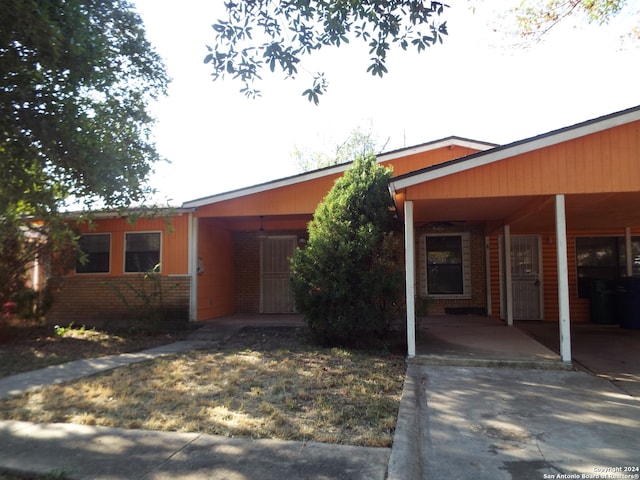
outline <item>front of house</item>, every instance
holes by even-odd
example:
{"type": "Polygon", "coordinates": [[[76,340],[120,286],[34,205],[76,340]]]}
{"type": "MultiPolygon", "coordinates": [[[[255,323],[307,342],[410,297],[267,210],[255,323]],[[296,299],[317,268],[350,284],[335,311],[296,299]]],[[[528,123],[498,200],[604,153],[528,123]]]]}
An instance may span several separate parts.
{"type": "MultiPolygon", "coordinates": [[[[501,147],[455,137],[378,155],[378,162],[394,167],[390,190],[405,228],[408,327],[412,330],[416,296],[431,298],[431,313],[476,313],[504,319],[509,325],[515,320],[538,320],[558,322],[566,338],[570,321],[590,322],[590,286],[593,278],[612,280],[640,273],[640,213],[640,106],[501,147]]],[[[92,231],[81,231],[91,262],[53,280],[58,301],[48,316],[50,323],[81,322],[89,316],[119,315],[115,296],[100,305],[95,291],[116,290],[157,259],[169,302],[195,322],[238,314],[291,313],[296,309],[289,288],[288,257],[306,242],[306,228],[316,207],[348,165],[340,165],[188,202],[170,214],[171,222],[160,219],[142,219],[132,224],[125,218],[96,218],[92,231]]]]}

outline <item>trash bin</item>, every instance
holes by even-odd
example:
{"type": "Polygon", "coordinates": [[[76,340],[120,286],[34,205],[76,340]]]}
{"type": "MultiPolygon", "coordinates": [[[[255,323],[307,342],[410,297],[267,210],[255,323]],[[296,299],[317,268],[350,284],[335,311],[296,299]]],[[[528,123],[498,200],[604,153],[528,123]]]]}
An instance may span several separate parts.
{"type": "Polygon", "coordinates": [[[590,286],[590,315],[592,323],[601,324],[614,324],[618,323],[618,318],[616,314],[616,289],[614,283],[608,280],[600,279],[593,279],[590,286]]]}
{"type": "Polygon", "coordinates": [[[640,330],[640,278],[636,277],[625,277],[619,283],[617,289],[617,309],[618,317],[621,327],[628,329],[640,330]]]}

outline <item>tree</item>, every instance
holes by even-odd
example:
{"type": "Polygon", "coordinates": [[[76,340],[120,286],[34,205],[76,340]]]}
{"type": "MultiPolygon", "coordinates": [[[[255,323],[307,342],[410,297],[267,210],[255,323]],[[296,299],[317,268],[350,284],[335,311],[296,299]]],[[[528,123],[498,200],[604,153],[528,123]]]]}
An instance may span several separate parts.
{"type": "MultiPolygon", "coordinates": [[[[446,22],[438,22],[446,5],[438,1],[410,0],[367,0],[345,1],[307,0],[263,0],[230,2],[225,2],[227,18],[217,20],[212,26],[215,32],[214,43],[203,61],[212,65],[214,80],[229,76],[242,82],[242,92],[249,97],[260,96],[260,91],[253,86],[266,65],[272,73],[278,68],[288,79],[297,76],[302,57],[329,46],[339,47],[355,37],[368,44],[371,63],[367,69],[372,75],[381,77],[387,72],[386,59],[393,43],[405,50],[411,47],[420,52],[441,41],[447,33],[446,22]]],[[[312,86],[304,91],[303,95],[316,104],[327,89],[327,83],[324,73],[317,73],[314,77],[312,86]]]]}
{"type": "Polygon", "coordinates": [[[305,248],[297,250],[292,259],[292,285],[297,308],[304,316],[311,330],[321,342],[332,344],[368,344],[383,337],[391,325],[401,295],[402,281],[399,225],[393,211],[387,183],[392,171],[379,165],[373,155],[356,159],[354,163],[336,183],[326,197],[318,206],[309,227],[309,238],[305,248]]]}
{"type": "Polygon", "coordinates": [[[329,142],[326,149],[315,151],[305,148],[300,148],[296,145],[292,153],[298,169],[303,172],[354,161],[356,158],[366,156],[372,155],[384,149],[385,145],[381,145],[376,135],[372,132],[371,127],[367,132],[360,127],[356,127],[343,142],[329,142]]]}
{"type": "Polygon", "coordinates": [[[640,41],[640,11],[629,12],[626,0],[522,0],[518,6],[512,9],[510,13],[514,18],[507,20],[508,24],[515,21],[516,33],[528,42],[535,42],[540,40],[555,26],[570,19],[583,19],[590,23],[605,24],[625,11],[634,17],[636,24],[627,35],[640,41]]]}
{"type": "Polygon", "coordinates": [[[159,156],[152,141],[150,129],[153,121],[147,110],[150,101],[166,93],[168,78],[164,65],[145,37],[142,21],[126,0],[0,0],[0,171],[0,256],[17,231],[27,232],[34,223],[26,220],[35,218],[45,223],[38,223],[35,235],[44,235],[54,247],[61,248],[73,235],[59,218],[61,209],[70,202],[87,207],[98,204],[107,208],[123,208],[143,201],[150,190],[144,183],[159,156]]]}

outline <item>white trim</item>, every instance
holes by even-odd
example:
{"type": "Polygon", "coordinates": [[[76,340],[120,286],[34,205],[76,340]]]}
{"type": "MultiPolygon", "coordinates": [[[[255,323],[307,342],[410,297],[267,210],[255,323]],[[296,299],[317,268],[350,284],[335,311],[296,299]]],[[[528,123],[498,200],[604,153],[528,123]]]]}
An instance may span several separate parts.
{"type": "Polygon", "coordinates": [[[493,314],[492,309],[492,302],[491,279],[491,267],[490,244],[490,237],[485,236],[485,275],[486,297],[486,302],[487,316],[492,317],[493,314]]]}
{"type": "Polygon", "coordinates": [[[189,213],[188,218],[188,272],[190,279],[189,308],[189,320],[193,322],[197,321],[197,315],[198,305],[197,301],[198,295],[198,233],[199,221],[197,217],[194,217],[192,213],[189,213]]]}
{"type": "Polygon", "coordinates": [[[455,300],[456,299],[472,299],[471,270],[471,236],[470,232],[433,232],[435,233],[426,232],[419,235],[418,257],[420,266],[421,290],[422,295],[435,299],[455,300]],[[463,293],[459,294],[434,294],[429,292],[428,285],[428,267],[426,241],[427,237],[437,237],[441,236],[457,236],[461,238],[462,267],[462,279],[463,293]]]}
{"type": "Polygon", "coordinates": [[[409,359],[416,356],[416,329],[415,306],[415,241],[414,232],[413,201],[407,201],[404,203],[405,229],[405,275],[406,315],[407,338],[408,354],[409,359]]]}
{"type": "MultiPolygon", "coordinates": [[[[184,202],[182,208],[186,209],[204,206],[271,190],[321,178],[346,171],[352,164],[352,162],[345,163],[320,169],[305,173],[239,189],[184,202]]],[[[386,162],[391,160],[450,146],[459,146],[482,150],[486,150],[495,147],[495,144],[454,137],[450,137],[420,145],[378,154],[377,159],[378,163],[386,162]]]]}
{"type": "Polygon", "coordinates": [[[503,147],[498,147],[489,151],[472,155],[472,158],[465,160],[448,162],[440,167],[436,166],[420,173],[405,176],[396,180],[391,179],[390,184],[393,191],[397,191],[412,186],[496,162],[519,155],[572,140],[618,126],[640,120],[640,107],[627,112],[606,117],[601,120],[590,121],[572,127],[559,130],[514,143],[503,147]]]}
{"type": "Polygon", "coordinates": [[[507,325],[512,326],[513,324],[513,285],[512,276],[511,253],[511,244],[510,225],[504,225],[504,253],[505,282],[506,304],[506,319],[507,325]]]}
{"type": "Polygon", "coordinates": [[[556,243],[557,253],[558,293],[559,317],[560,349],[562,362],[571,363],[571,344],[570,321],[569,286],[568,273],[567,250],[566,220],[565,211],[565,196],[560,194],[555,196],[556,243]]]}
{"type": "Polygon", "coordinates": [[[411,147],[404,148],[386,153],[382,153],[378,155],[378,162],[384,162],[412,155],[422,153],[445,147],[458,146],[477,150],[484,151],[497,147],[499,145],[493,143],[483,142],[456,137],[450,137],[423,144],[411,147]]]}

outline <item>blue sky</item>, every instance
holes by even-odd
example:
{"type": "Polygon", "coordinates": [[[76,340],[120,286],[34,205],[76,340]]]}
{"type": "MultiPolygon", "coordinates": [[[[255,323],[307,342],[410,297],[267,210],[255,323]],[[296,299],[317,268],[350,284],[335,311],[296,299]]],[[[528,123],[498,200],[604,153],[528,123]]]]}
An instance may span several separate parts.
{"type": "MultiPolygon", "coordinates": [[[[452,135],[505,144],[640,104],[640,46],[632,44],[622,45],[619,36],[626,31],[629,19],[619,18],[607,25],[565,25],[548,35],[544,42],[525,49],[513,47],[513,40],[495,29],[493,5],[503,7],[509,2],[455,1],[447,13],[449,36],[444,43],[421,54],[393,51],[389,60],[389,73],[381,79],[367,74],[368,58],[366,47],[354,42],[345,48],[328,50],[306,60],[303,65],[311,73],[324,70],[330,82],[329,91],[316,107],[300,95],[311,79],[303,72],[298,80],[288,81],[265,72],[261,99],[249,100],[239,93],[240,85],[231,81],[211,81],[210,71],[202,61],[207,52],[205,45],[212,42],[211,23],[224,14],[220,0],[133,0],[145,23],[149,40],[164,59],[173,80],[167,96],[152,107],[158,122],[154,130],[158,149],[172,163],[158,165],[151,181],[158,190],[157,200],[179,205],[186,201],[299,173],[291,153],[295,147],[318,150],[344,140],[355,127],[371,129],[388,150],[418,144],[452,135]],[[476,14],[469,8],[475,2],[476,14]]],[[[631,0],[629,11],[640,11],[640,0],[631,0]]]]}

